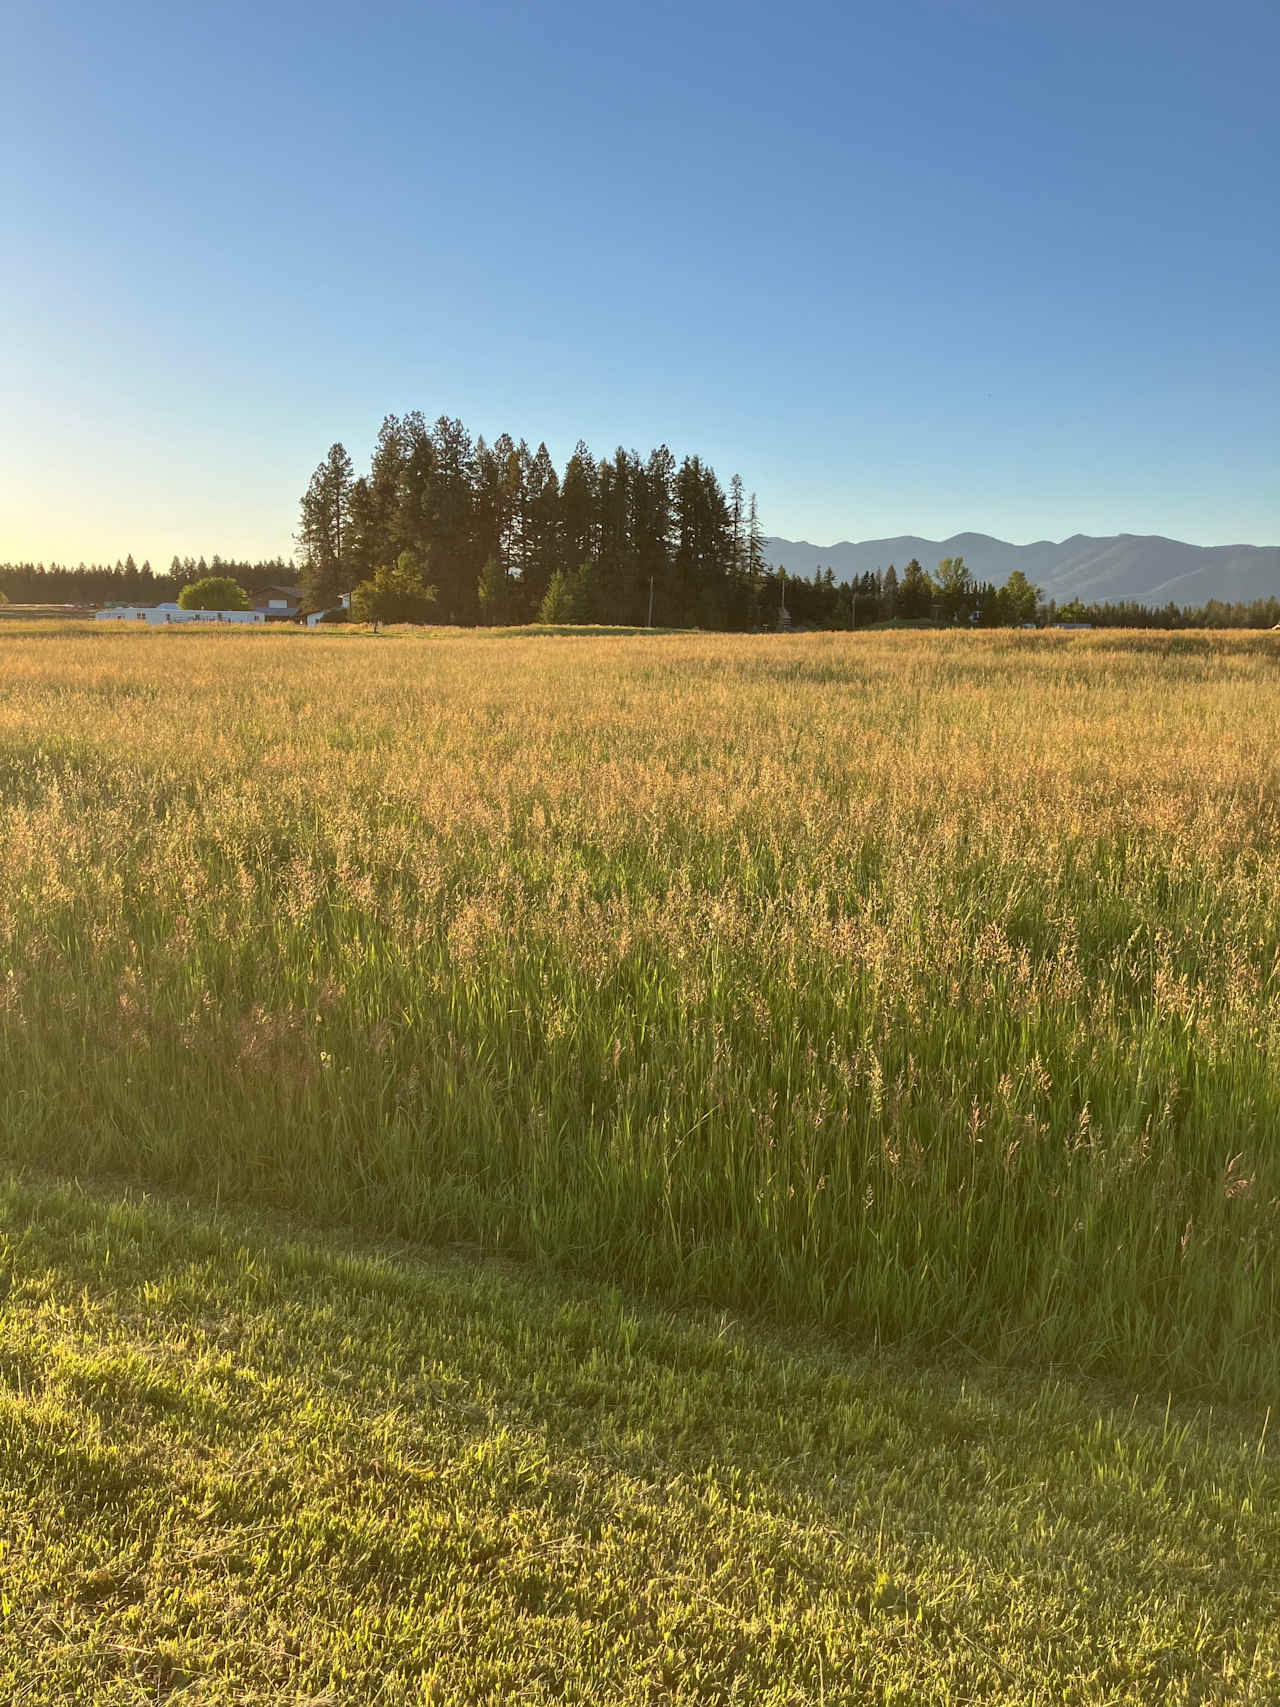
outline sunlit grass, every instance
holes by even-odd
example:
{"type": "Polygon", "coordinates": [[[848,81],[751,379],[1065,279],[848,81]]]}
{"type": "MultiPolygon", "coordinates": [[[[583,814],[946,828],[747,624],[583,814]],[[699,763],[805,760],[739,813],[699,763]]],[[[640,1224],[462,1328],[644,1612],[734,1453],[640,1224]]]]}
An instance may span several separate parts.
{"type": "Polygon", "coordinates": [[[1210,635],[538,636],[0,632],[0,1121],[8,1156],[284,1205],[418,1240],[468,1239],[660,1294],[839,1326],[865,1341],[962,1344],[1002,1359],[1109,1372],[1149,1387],[1248,1397],[1280,1390],[1279,774],[1275,733],[1280,647],[1275,638],[1210,635]]]}
{"type": "Polygon", "coordinates": [[[425,1703],[883,1703],[1101,1707],[1273,1703],[1280,1694],[1280,1464],[1263,1436],[1263,1420],[1110,1397],[1088,1386],[982,1372],[917,1374],[886,1356],[858,1358],[804,1334],[783,1341],[712,1310],[664,1314],[610,1290],[441,1255],[428,1259],[265,1223],[28,1181],[0,1189],[0,1699],[30,1707],[177,1704],[407,1707],[425,1703]]]}

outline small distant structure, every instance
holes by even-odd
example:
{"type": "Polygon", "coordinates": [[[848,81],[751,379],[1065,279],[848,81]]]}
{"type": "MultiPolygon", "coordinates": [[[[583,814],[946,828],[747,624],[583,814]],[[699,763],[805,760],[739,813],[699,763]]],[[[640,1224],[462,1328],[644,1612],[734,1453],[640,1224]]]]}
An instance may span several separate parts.
{"type": "Polygon", "coordinates": [[[303,597],[302,589],[298,587],[270,586],[252,600],[252,609],[261,611],[268,621],[294,620],[298,617],[303,597]]]}
{"type": "Polygon", "coordinates": [[[1089,631],[1093,629],[1094,625],[1088,622],[1059,622],[1052,625],[1055,630],[1064,631],[1089,631]]]}
{"type": "Polygon", "coordinates": [[[138,621],[153,625],[185,623],[231,623],[243,625],[261,625],[267,620],[265,612],[257,609],[241,610],[208,610],[184,609],[175,600],[150,606],[128,605],[107,607],[95,613],[95,621],[138,621]]]}
{"type": "Polygon", "coordinates": [[[320,624],[335,610],[350,611],[351,595],[347,593],[343,593],[340,597],[337,605],[328,607],[324,610],[309,613],[305,619],[306,624],[310,629],[320,624]]]}

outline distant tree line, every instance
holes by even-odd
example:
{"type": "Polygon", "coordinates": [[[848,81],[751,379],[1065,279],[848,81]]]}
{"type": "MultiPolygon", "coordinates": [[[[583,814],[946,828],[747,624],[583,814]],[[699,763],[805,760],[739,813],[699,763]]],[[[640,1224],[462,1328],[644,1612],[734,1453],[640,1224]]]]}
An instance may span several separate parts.
{"type": "Polygon", "coordinates": [[[1172,629],[1268,629],[1280,623],[1280,597],[1231,602],[1214,600],[1198,606],[1149,606],[1137,601],[1094,602],[1045,600],[1020,570],[1013,570],[1001,586],[974,578],[961,558],[944,558],[932,575],[913,558],[900,573],[894,565],[837,584],[831,569],[817,569],[811,580],[787,577],[785,597],[793,622],[840,629],[888,622],[1012,626],[1078,623],[1101,627],[1172,629]]]}
{"type": "Polygon", "coordinates": [[[859,628],[883,622],[1015,626],[1038,620],[1040,594],[1020,570],[1013,571],[1002,585],[976,580],[961,556],[943,558],[931,574],[913,557],[900,573],[892,563],[885,571],[867,572],[846,583],[838,583],[831,568],[816,570],[812,579],[786,578],[785,603],[793,627],[796,623],[834,628],[859,628]]]}
{"type": "Polygon", "coordinates": [[[147,560],[137,566],[132,555],[114,564],[75,565],[26,563],[0,565],[0,588],[13,604],[98,604],[113,603],[148,604],[178,599],[184,587],[208,577],[228,577],[251,595],[260,594],[271,586],[296,584],[297,570],[293,562],[278,558],[253,562],[224,559],[215,553],[210,559],[173,556],[167,572],[155,572],[147,560]]]}
{"type": "Polygon", "coordinates": [[[1200,606],[1179,606],[1171,602],[1157,608],[1133,601],[1086,603],[1076,599],[1060,605],[1050,601],[1044,608],[1045,621],[1054,622],[1086,622],[1098,627],[1173,629],[1269,629],[1280,624],[1280,598],[1268,597],[1245,601],[1230,602],[1211,600],[1200,606]]]}

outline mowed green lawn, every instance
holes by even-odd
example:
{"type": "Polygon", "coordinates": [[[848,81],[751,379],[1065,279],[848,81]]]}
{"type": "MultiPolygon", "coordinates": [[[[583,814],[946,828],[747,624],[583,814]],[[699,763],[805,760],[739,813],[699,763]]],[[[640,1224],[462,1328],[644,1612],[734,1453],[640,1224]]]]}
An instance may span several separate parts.
{"type": "Polygon", "coordinates": [[[1280,1699],[1280,1463],[1263,1435],[1264,1409],[1216,1414],[1139,1401],[1113,1390],[958,1367],[918,1370],[825,1340],[779,1337],[716,1312],[671,1314],[605,1289],[457,1254],[429,1256],[258,1220],[27,1177],[0,1189],[0,1700],[11,1704],[544,1702],[1270,1703],[1280,1699]]]}

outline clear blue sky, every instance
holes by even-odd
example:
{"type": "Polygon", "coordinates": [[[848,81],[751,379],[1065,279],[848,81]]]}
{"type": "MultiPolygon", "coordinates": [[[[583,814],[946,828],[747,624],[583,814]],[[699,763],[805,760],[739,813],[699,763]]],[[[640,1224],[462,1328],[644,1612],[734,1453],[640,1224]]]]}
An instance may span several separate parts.
{"type": "Polygon", "coordinates": [[[426,5],[18,3],[9,10],[0,100],[6,265],[0,270],[0,559],[288,553],[299,493],[332,439],[341,438],[361,466],[386,411],[460,415],[475,432],[544,438],[560,462],[575,442],[696,450],[758,491],[766,531],[815,541],[977,529],[1020,540],[1079,532],[1162,532],[1204,543],[1280,543],[1280,11],[1275,1],[959,4],[426,5]]]}

